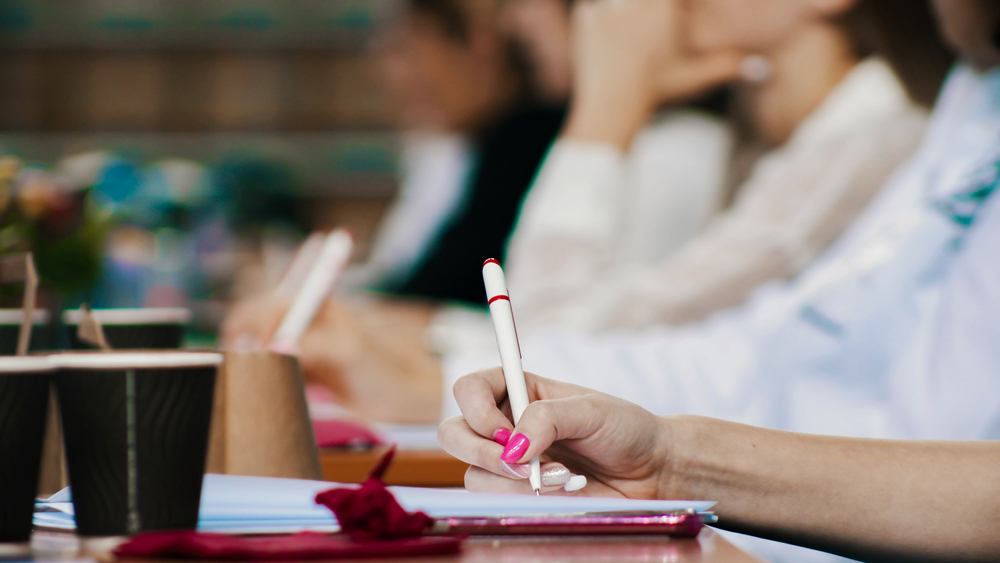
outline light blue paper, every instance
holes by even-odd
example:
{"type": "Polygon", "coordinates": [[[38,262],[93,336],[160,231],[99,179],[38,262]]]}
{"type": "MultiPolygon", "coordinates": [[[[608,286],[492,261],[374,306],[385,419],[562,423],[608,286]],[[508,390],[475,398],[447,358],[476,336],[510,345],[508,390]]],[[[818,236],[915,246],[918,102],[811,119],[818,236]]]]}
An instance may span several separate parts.
{"type": "MultiPolygon", "coordinates": [[[[205,475],[199,515],[198,530],[234,533],[268,533],[295,532],[303,530],[336,531],[338,527],[335,518],[327,508],[314,504],[315,494],[332,488],[353,486],[317,481],[221,475],[205,475]]],[[[473,493],[462,490],[407,487],[389,487],[397,499],[407,511],[422,510],[433,518],[463,517],[541,516],[559,514],[579,514],[591,512],[625,512],[648,511],[662,512],[690,509],[700,512],[709,510],[715,503],[706,501],[670,501],[558,496],[543,496],[473,493]]],[[[39,526],[73,529],[72,508],[69,489],[65,490],[40,502],[36,506],[56,512],[36,512],[35,524],[39,526]]]]}

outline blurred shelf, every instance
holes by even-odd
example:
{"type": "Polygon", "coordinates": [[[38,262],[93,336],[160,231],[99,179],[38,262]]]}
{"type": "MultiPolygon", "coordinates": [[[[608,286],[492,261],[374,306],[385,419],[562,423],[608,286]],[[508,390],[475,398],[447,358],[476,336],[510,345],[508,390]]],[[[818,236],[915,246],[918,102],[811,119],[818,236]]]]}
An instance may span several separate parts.
{"type": "MultiPolygon", "coordinates": [[[[390,485],[434,487],[463,487],[465,472],[469,466],[441,450],[398,450],[384,478],[385,482],[390,485]]],[[[359,483],[365,480],[371,470],[385,454],[388,448],[377,448],[370,450],[320,449],[320,458],[324,479],[331,482],[348,483],[359,483]]]]}
{"type": "Polygon", "coordinates": [[[30,162],[52,163],[69,154],[100,150],[112,151],[141,162],[150,162],[163,158],[187,158],[210,164],[229,159],[244,158],[267,159],[289,163],[302,180],[302,196],[385,197],[393,195],[397,187],[396,170],[399,149],[396,135],[388,132],[286,133],[282,132],[232,133],[0,133],[0,154],[15,154],[30,162]]]}
{"type": "Polygon", "coordinates": [[[0,57],[0,131],[80,132],[85,131],[244,132],[267,131],[306,132],[384,130],[394,126],[393,108],[382,85],[376,55],[369,51],[345,52],[326,49],[303,49],[247,51],[191,48],[177,51],[162,50],[132,51],[100,49],[6,49],[0,57]]]}
{"type": "Polygon", "coordinates": [[[397,0],[203,0],[109,0],[82,2],[70,2],[58,0],[8,0],[0,4],[0,36],[5,46],[16,48],[88,48],[161,49],[166,48],[219,47],[255,50],[262,49],[313,47],[358,48],[380,23],[394,16],[402,3],[397,0]]]}

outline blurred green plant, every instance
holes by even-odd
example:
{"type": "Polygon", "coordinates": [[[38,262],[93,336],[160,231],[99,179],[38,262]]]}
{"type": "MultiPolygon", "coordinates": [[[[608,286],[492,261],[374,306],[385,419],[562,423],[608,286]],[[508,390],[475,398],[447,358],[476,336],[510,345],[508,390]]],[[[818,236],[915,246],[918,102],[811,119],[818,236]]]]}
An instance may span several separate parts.
{"type": "MultiPolygon", "coordinates": [[[[63,179],[44,170],[31,168],[24,169],[16,158],[0,158],[0,254],[22,251],[33,251],[38,273],[43,285],[53,291],[60,297],[75,295],[90,289],[100,277],[106,240],[115,222],[112,213],[99,205],[88,187],[73,186],[63,179]]],[[[8,300],[10,296],[0,293],[0,300],[8,300]]]]}

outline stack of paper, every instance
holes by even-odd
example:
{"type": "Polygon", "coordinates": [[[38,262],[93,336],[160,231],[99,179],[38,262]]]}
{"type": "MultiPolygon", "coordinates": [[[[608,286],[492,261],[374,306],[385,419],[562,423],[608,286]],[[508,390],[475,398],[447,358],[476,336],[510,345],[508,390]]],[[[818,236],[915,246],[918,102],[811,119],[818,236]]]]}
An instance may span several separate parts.
{"type": "MultiPolygon", "coordinates": [[[[351,486],[317,481],[220,475],[206,475],[203,486],[198,528],[203,531],[246,534],[255,533],[288,533],[306,530],[333,532],[339,529],[333,515],[327,508],[315,504],[314,499],[317,493],[336,487],[351,486]]],[[[421,510],[435,518],[458,517],[491,517],[639,511],[663,512],[690,509],[700,512],[709,510],[714,503],[706,501],[659,501],[559,496],[545,496],[474,493],[458,490],[405,487],[390,487],[400,504],[409,511],[421,510]]],[[[69,488],[36,504],[35,526],[63,529],[75,529],[69,488]]]]}

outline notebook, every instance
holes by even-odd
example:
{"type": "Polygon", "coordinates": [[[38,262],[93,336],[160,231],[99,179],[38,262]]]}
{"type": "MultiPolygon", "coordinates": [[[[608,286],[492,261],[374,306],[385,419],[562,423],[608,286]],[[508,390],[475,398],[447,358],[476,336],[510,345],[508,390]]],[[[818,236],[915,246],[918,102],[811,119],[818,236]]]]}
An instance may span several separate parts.
{"type": "MultiPolygon", "coordinates": [[[[291,533],[302,531],[334,532],[339,530],[336,520],[328,509],[313,502],[317,493],[339,486],[352,486],[318,481],[208,474],[204,478],[198,528],[202,531],[242,534],[291,533]]],[[[468,517],[496,518],[518,516],[578,515],[589,513],[630,512],[651,512],[662,513],[681,510],[708,511],[715,503],[708,501],[667,500],[642,500],[564,496],[543,496],[477,493],[454,489],[438,489],[411,487],[388,487],[407,511],[422,510],[433,518],[468,517]]],[[[70,487],[37,502],[34,522],[37,527],[65,530],[75,529],[70,487]]]]}

